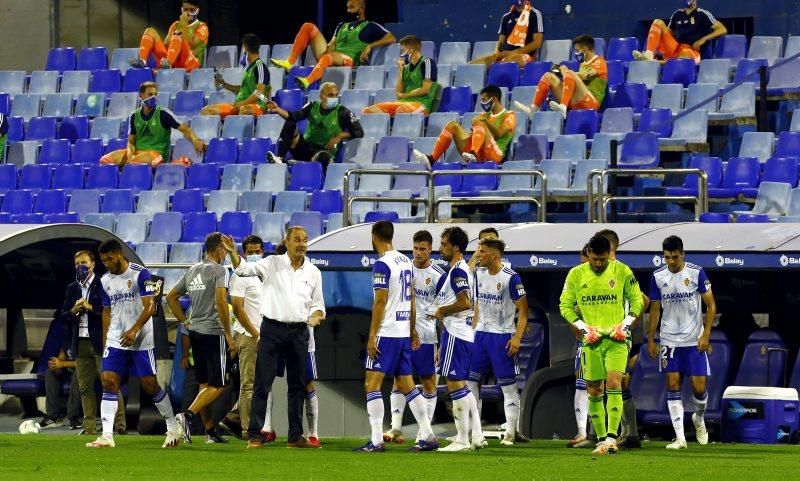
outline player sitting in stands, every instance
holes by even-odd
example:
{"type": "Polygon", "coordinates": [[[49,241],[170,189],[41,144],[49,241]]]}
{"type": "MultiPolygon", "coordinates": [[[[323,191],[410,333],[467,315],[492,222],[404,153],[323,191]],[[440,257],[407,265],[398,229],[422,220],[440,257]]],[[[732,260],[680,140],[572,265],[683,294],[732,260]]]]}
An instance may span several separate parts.
{"type": "Polygon", "coordinates": [[[161,68],[184,68],[187,72],[200,67],[204,59],[209,36],[209,32],[207,24],[198,20],[199,0],[182,1],[181,16],[169,28],[166,38],[162,40],[160,35],[155,28],[150,27],[145,30],[140,41],[139,52],[139,57],[130,59],[129,64],[136,68],[146,68],[148,58],[152,53],[161,68]]]}
{"type": "Polygon", "coordinates": [[[481,64],[488,65],[501,62],[515,62],[522,68],[525,64],[536,60],[540,49],[543,43],[543,18],[540,11],[532,7],[528,0],[511,0],[511,9],[501,18],[497,46],[494,53],[471,61],[470,64],[481,64]]]}
{"type": "Polygon", "coordinates": [[[269,70],[261,59],[259,52],[261,44],[259,37],[254,34],[245,34],[242,39],[242,49],[243,55],[242,59],[243,71],[240,85],[232,85],[224,81],[220,75],[216,75],[216,83],[217,87],[223,88],[236,94],[235,102],[231,104],[220,103],[206,106],[200,112],[204,115],[220,115],[223,119],[229,115],[251,115],[258,116],[263,114],[266,109],[266,103],[270,94],[270,77],[269,70]]]}

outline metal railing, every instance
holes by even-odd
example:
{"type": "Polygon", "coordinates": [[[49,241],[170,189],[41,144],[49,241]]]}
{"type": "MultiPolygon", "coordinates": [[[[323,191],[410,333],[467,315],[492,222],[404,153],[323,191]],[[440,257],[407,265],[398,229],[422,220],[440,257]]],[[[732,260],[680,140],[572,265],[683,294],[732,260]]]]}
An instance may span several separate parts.
{"type": "Polygon", "coordinates": [[[378,202],[424,204],[426,208],[426,221],[434,223],[439,221],[438,206],[443,203],[450,203],[456,205],[468,205],[518,203],[531,203],[537,205],[538,220],[543,223],[546,219],[547,185],[546,174],[538,170],[491,170],[487,169],[467,170],[443,170],[433,171],[421,170],[369,169],[358,168],[349,170],[344,174],[343,197],[343,226],[351,226],[352,203],[357,202],[378,202]],[[541,189],[540,197],[528,196],[514,196],[510,197],[496,196],[464,197],[455,197],[449,196],[437,198],[434,185],[436,177],[447,175],[465,176],[476,175],[500,176],[505,175],[519,175],[530,176],[541,179],[537,188],[541,189]],[[428,190],[428,198],[404,198],[365,196],[350,196],[350,180],[352,175],[413,175],[426,177],[426,186],[428,190]]]}
{"type": "Polygon", "coordinates": [[[607,208],[609,203],[621,201],[685,202],[691,202],[695,204],[695,221],[699,221],[700,215],[708,210],[708,174],[701,169],[691,168],[661,169],[657,168],[643,169],[621,168],[592,170],[587,177],[587,194],[586,198],[588,215],[588,222],[607,222],[607,208]],[[697,175],[698,191],[698,196],[619,196],[606,193],[604,179],[607,176],[613,179],[619,176],[652,175],[665,175],[667,174],[689,175],[693,174],[697,175]],[[597,194],[593,191],[597,182],[597,194]]]}

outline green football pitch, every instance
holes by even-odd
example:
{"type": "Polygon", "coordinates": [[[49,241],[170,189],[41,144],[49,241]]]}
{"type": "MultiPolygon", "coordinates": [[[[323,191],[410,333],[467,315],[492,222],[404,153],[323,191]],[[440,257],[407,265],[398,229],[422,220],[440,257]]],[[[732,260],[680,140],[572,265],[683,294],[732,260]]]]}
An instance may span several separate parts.
{"type": "Polygon", "coordinates": [[[290,450],[281,442],[255,450],[247,450],[244,443],[233,438],[227,445],[205,445],[198,436],[193,445],[171,450],[160,449],[163,438],[152,436],[125,436],[116,438],[117,448],[98,450],[84,448],[82,444],[92,439],[84,436],[0,435],[0,480],[31,479],[57,481],[72,479],[169,479],[173,480],[220,479],[227,480],[280,478],[285,480],[300,479],[457,479],[545,480],[564,479],[671,479],[690,480],[725,479],[732,481],[747,479],[800,479],[800,446],[782,446],[713,444],[705,446],[690,444],[689,449],[676,452],[665,450],[663,442],[647,442],[642,450],[623,452],[615,456],[593,457],[590,450],[572,450],[564,447],[564,441],[537,441],[501,449],[498,441],[492,440],[489,447],[478,452],[456,453],[406,453],[406,445],[390,445],[386,453],[351,453],[350,449],[365,442],[358,439],[323,439],[324,448],[317,450],[290,450]]]}

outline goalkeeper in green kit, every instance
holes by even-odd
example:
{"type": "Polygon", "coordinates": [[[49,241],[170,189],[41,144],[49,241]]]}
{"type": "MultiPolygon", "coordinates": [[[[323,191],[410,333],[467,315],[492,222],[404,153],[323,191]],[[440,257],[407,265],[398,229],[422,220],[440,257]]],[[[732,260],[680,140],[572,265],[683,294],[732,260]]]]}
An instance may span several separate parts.
{"type": "Polygon", "coordinates": [[[560,313],[567,321],[583,333],[583,345],[581,355],[581,364],[589,396],[589,414],[599,441],[593,454],[617,453],[618,449],[616,438],[623,410],[621,383],[626,367],[630,345],[630,327],[643,309],[643,299],[637,280],[628,266],[618,261],[610,261],[611,243],[604,237],[596,235],[588,242],[589,261],[571,269],[567,276],[560,300],[560,313]],[[604,380],[607,397],[607,410],[604,404],[604,380]],[[626,300],[629,307],[625,312],[626,300]],[[609,418],[606,423],[606,410],[609,418]]]}

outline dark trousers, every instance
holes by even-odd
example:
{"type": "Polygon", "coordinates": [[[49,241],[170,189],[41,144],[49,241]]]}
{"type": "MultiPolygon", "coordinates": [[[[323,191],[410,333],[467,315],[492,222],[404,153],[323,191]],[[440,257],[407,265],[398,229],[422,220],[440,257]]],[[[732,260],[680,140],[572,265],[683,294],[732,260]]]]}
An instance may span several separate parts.
{"type": "Polygon", "coordinates": [[[286,370],[288,413],[288,442],[297,441],[303,434],[302,416],[305,397],[305,365],[308,348],[309,335],[306,323],[286,324],[264,318],[261,326],[257,357],[249,426],[248,432],[251,437],[259,435],[264,423],[267,397],[277,373],[280,358],[285,360],[286,370]]]}
{"type": "Polygon", "coordinates": [[[290,120],[286,120],[280,134],[278,141],[278,155],[285,159],[287,153],[291,153],[294,160],[301,161],[314,161],[321,162],[324,171],[331,160],[330,155],[324,147],[307,142],[297,127],[297,123],[290,120]],[[298,136],[297,146],[291,147],[295,136],[298,136]]]}
{"type": "Polygon", "coordinates": [[[46,400],[45,404],[47,417],[51,419],[60,419],[66,416],[71,423],[77,424],[82,419],[81,408],[81,402],[77,379],[75,374],[63,369],[57,374],[48,369],[45,375],[45,382],[46,400]],[[70,388],[67,398],[62,393],[62,384],[66,379],[70,379],[70,388]]]}

